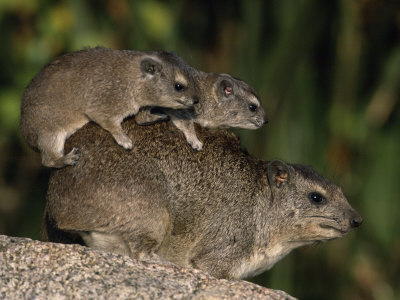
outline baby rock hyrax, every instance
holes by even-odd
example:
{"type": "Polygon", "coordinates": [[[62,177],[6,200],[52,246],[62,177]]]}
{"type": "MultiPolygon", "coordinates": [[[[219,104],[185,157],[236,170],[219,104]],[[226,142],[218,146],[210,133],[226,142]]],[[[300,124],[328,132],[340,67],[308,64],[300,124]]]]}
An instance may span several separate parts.
{"type": "Polygon", "coordinates": [[[187,141],[195,150],[201,150],[204,144],[197,138],[194,126],[194,122],[206,128],[223,128],[232,127],[250,129],[256,129],[267,123],[268,121],[258,96],[254,89],[245,82],[226,74],[208,73],[193,69],[193,73],[199,90],[199,103],[195,104],[192,110],[181,110],[150,108],[146,108],[140,111],[135,117],[136,123],[141,125],[150,124],[169,117],[176,127],[182,131],[187,141]]]}
{"type": "Polygon", "coordinates": [[[111,133],[117,143],[126,149],[132,149],[132,141],[123,131],[120,125],[123,119],[138,112],[140,107],[147,106],[157,106],[177,109],[190,107],[198,101],[197,91],[191,69],[182,59],[175,54],[166,52],[145,52],[125,50],[121,51],[98,47],[74,52],[58,57],[47,65],[35,76],[26,89],[22,99],[21,118],[21,129],[23,137],[32,148],[37,149],[41,152],[43,165],[56,168],[75,164],[78,158],[77,148],[73,148],[68,154],[64,155],[64,141],[77,130],[90,121],[94,121],[111,133]]]}
{"type": "Polygon", "coordinates": [[[49,184],[42,239],[57,242],[72,242],[77,238],[84,244],[94,248],[132,256],[138,258],[158,256],[181,266],[201,269],[217,277],[234,279],[254,276],[270,268],[293,249],[301,246],[341,237],[361,224],[362,218],[348,203],[340,188],[309,167],[276,161],[268,162],[255,158],[240,149],[240,143],[234,135],[222,130],[217,131],[209,130],[196,126],[196,135],[205,142],[202,152],[193,151],[179,132],[170,122],[163,122],[149,126],[137,126],[133,120],[127,120],[122,124],[129,137],[135,140],[135,146],[130,153],[116,146],[109,134],[94,124],[89,124],[77,132],[67,141],[66,148],[71,150],[71,145],[78,145],[82,155],[76,166],[52,171],[49,184]]]}

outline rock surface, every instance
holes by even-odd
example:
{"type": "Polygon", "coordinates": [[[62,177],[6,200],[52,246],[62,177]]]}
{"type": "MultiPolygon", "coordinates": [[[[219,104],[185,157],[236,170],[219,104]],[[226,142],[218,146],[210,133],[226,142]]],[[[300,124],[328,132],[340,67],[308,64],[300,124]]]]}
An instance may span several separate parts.
{"type": "Polygon", "coordinates": [[[77,245],[67,245],[34,241],[27,238],[17,238],[0,235],[0,299],[295,299],[282,291],[268,289],[245,281],[232,281],[214,278],[198,270],[182,268],[173,264],[134,260],[128,257],[94,250],[77,245]]]}

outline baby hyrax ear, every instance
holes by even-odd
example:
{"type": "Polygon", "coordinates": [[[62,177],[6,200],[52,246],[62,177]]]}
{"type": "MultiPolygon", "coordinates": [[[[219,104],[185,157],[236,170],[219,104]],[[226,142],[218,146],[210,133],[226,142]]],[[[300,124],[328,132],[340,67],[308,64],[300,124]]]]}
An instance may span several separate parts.
{"type": "Polygon", "coordinates": [[[143,75],[148,75],[152,76],[156,74],[161,72],[162,68],[161,64],[153,59],[151,58],[145,58],[141,61],[141,65],[140,65],[143,75]]]}
{"type": "Polygon", "coordinates": [[[234,91],[233,90],[233,82],[229,80],[225,79],[221,81],[220,80],[219,89],[222,94],[222,96],[227,98],[228,97],[232,95],[233,95],[234,91]]]}
{"type": "Polygon", "coordinates": [[[289,178],[289,166],[285,163],[284,162],[279,160],[275,160],[270,162],[267,167],[267,174],[270,185],[280,189],[282,187],[288,182],[289,178]]]}

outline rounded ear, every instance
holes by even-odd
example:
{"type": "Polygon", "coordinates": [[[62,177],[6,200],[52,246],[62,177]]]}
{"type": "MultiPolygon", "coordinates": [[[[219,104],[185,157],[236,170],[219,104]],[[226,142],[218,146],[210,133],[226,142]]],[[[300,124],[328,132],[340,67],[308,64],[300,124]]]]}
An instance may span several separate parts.
{"type": "Polygon", "coordinates": [[[160,72],[162,68],[161,64],[150,58],[144,58],[141,62],[140,66],[141,70],[144,75],[155,75],[155,74],[160,72]]]}
{"type": "Polygon", "coordinates": [[[221,92],[224,97],[230,97],[228,96],[233,95],[233,83],[228,80],[224,79],[219,84],[219,88],[221,92]]]}
{"type": "Polygon", "coordinates": [[[275,187],[280,188],[286,184],[288,182],[289,178],[289,166],[285,163],[284,162],[279,160],[275,160],[270,162],[267,167],[267,174],[270,185],[275,187]]]}

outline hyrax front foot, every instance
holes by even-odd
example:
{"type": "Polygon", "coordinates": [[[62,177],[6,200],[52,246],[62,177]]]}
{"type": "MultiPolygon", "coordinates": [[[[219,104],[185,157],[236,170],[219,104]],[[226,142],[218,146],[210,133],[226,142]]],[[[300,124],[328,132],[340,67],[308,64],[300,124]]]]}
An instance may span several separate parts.
{"type": "Polygon", "coordinates": [[[171,119],[174,125],[180,130],[181,130],[185,137],[187,142],[192,146],[192,148],[198,151],[202,150],[203,144],[197,137],[196,134],[193,121],[189,120],[181,120],[174,117],[171,119]]]}
{"type": "Polygon", "coordinates": [[[63,157],[64,163],[66,165],[75,165],[80,158],[80,156],[81,155],[77,154],[78,148],[76,147],[74,147],[70,152],[63,157]]]}
{"type": "Polygon", "coordinates": [[[118,122],[99,122],[100,125],[105,129],[111,133],[115,141],[121,146],[125,149],[128,150],[132,149],[133,145],[131,140],[124,132],[122,128],[118,122]]]}
{"type": "Polygon", "coordinates": [[[57,168],[61,168],[68,165],[75,165],[79,159],[81,155],[77,154],[78,148],[74,147],[69,153],[65,155],[59,154],[55,155],[51,155],[44,153],[42,155],[42,164],[47,167],[57,168]]]}
{"type": "Polygon", "coordinates": [[[118,144],[127,150],[128,150],[132,149],[133,145],[131,140],[128,136],[123,133],[121,133],[117,135],[113,135],[114,138],[118,144]]]}
{"type": "Polygon", "coordinates": [[[132,149],[133,145],[131,139],[126,135],[121,126],[121,119],[117,118],[118,119],[103,119],[102,115],[100,119],[97,115],[94,116],[89,114],[89,118],[97,123],[104,129],[108,131],[113,137],[116,142],[125,149],[128,150],[132,149]]]}
{"type": "Polygon", "coordinates": [[[203,147],[203,143],[199,140],[196,138],[192,138],[194,139],[188,139],[187,141],[192,147],[194,149],[198,151],[201,151],[203,147]]]}

